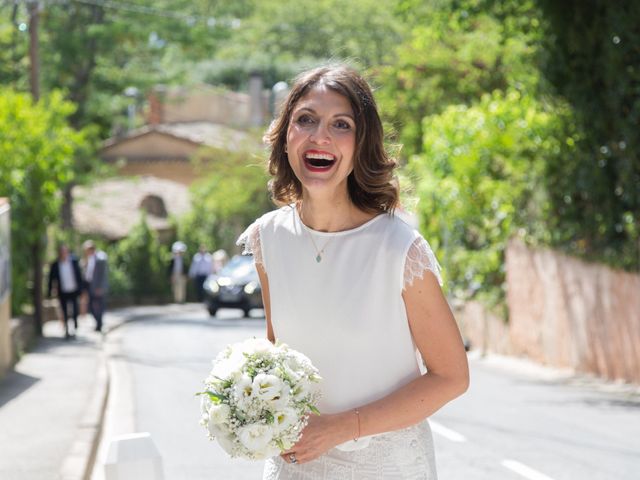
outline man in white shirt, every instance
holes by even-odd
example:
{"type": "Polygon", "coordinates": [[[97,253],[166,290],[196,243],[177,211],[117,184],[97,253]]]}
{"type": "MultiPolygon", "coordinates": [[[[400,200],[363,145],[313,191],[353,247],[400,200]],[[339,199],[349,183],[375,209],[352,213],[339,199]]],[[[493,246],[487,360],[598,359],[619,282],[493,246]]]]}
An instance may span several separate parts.
{"type": "Polygon", "coordinates": [[[89,310],[94,317],[96,322],[95,331],[102,331],[103,320],[102,320],[106,304],[106,299],[108,291],[108,258],[106,253],[96,249],[95,245],[92,240],[88,240],[83,243],[83,248],[85,256],[84,263],[84,285],[88,292],[89,298],[89,310]]]}
{"type": "Polygon", "coordinates": [[[63,244],[58,248],[58,259],[50,264],[48,283],[48,297],[51,297],[54,286],[59,300],[63,316],[65,338],[70,338],[74,336],[78,328],[78,299],[82,286],[82,279],[78,259],[71,255],[67,246],[63,244]],[[68,312],[68,303],[72,303],[72,309],[74,328],[74,335],[70,335],[68,324],[69,317],[68,312]]]}
{"type": "Polygon", "coordinates": [[[194,256],[189,271],[189,277],[193,279],[198,301],[201,302],[204,300],[204,283],[213,270],[213,259],[211,254],[206,251],[206,247],[204,245],[200,245],[199,250],[194,256]]]}

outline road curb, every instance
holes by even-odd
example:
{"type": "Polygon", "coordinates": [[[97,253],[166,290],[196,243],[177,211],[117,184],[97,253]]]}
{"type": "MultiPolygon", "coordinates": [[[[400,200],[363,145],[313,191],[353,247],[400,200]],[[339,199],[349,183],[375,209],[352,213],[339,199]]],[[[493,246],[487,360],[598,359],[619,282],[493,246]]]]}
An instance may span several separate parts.
{"type": "Polygon", "coordinates": [[[96,378],[96,384],[86,410],[78,426],[74,441],[70,451],[63,463],[60,476],[61,480],[89,480],[93,469],[100,437],[109,394],[110,380],[106,356],[103,350],[100,354],[98,370],[96,378]]]}

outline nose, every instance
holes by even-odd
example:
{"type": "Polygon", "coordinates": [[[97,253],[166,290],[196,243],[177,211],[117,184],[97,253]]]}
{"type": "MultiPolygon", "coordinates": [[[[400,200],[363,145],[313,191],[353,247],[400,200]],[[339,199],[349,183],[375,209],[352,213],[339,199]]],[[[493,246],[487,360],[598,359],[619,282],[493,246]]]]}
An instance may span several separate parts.
{"type": "Polygon", "coordinates": [[[319,122],[316,129],[312,131],[309,137],[309,140],[314,143],[321,145],[327,144],[331,142],[331,138],[329,132],[328,126],[323,122],[319,122]]]}

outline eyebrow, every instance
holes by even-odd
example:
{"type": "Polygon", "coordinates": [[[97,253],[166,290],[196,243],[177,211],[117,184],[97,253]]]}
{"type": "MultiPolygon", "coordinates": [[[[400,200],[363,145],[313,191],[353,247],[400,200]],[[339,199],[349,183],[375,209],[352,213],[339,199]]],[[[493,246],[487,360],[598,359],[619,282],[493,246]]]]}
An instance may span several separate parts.
{"type": "MultiPolygon", "coordinates": [[[[316,114],[318,113],[313,109],[309,107],[302,107],[293,111],[296,113],[302,111],[307,111],[316,114]]],[[[349,118],[355,121],[355,119],[353,115],[345,112],[346,113],[339,113],[332,116],[335,117],[339,117],[344,116],[349,118]]]]}

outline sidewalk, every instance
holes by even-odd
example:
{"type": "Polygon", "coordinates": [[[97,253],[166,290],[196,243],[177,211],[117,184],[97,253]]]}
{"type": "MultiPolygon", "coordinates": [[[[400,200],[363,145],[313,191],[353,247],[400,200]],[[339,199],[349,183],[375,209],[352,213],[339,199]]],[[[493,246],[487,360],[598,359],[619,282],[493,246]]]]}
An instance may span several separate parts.
{"type": "Polygon", "coordinates": [[[139,306],[108,311],[103,319],[103,333],[94,332],[94,319],[89,314],[79,317],[79,331],[75,339],[65,340],[61,323],[56,321],[44,323],[43,331],[44,335],[30,351],[22,357],[13,370],[0,380],[0,480],[89,480],[98,445],[110,383],[107,365],[107,354],[104,350],[107,334],[133,318],[152,317],[166,311],[167,307],[179,311],[197,308],[192,304],[165,306],[139,306]]]}
{"type": "MultiPolygon", "coordinates": [[[[89,315],[82,315],[80,319],[79,331],[75,339],[65,340],[60,322],[47,322],[44,326],[44,336],[0,382],[0,478],[15,480],[83,480],[93,458],[96,438],[99,433],[102,414],[108,390],[108,381],[102,349],[103,335],[94,331],[94,321],[89,315]]],[[[127,318],[121,313],[107,313],[104,319],[105,331],[115,328],[127,318]]]]}

